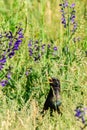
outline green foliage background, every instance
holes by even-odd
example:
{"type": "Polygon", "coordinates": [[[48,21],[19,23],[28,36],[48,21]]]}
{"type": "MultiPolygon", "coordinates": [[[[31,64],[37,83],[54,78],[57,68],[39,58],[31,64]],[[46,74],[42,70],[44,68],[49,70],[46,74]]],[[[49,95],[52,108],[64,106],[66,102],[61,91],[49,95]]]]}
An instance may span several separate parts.
{"type": "Polygon", "coordinates": [[[15,26],[21,23],[24,30],[24,38],[19,50],[13,58],[8,60],[3,71],[5,74],[5,70],[10,64],[12,67],[12,76],[10,85],[9,85],[4,88],[0,87],[0,130],[42,130],[47,130],[45,129],[52,130],[79,130],[82,124],[78,122],[74,116],[74,109],[76,108],[77,104],[82,103],[87,107],[87,57],[85,53],[87,50],[87,14],[86,10],[87,8],[87,4],[86,0],[83,1],[79,0],[70,0],[69,3],[74,3],[75,1],[76,7],[76,19],[78,24],[78,28],[73,38],[76,37],[76,38],[80,37],[81,41],[74,43],[71,39],[67,45],[66,42],[67,37],[65,34],[65,30],[61,22],[61,17],[59,4],[62,1],[56,0],[57,1],[49,0],[8,0],[0,0],[0,32],[3,32],[11,30],[15,34],[15,26]],[[56,77],[60,79],[61,85],[61,97],[62,102],[61,109],[63,116],[58,115],[55,113],[53,117],[49,117],[49,110],[43,119],[40,113],[43,107],[44,102],[47,94],[49,90],[48,76],[52,77],[56,77]],[[58,46],[58,59],[52,60],[50,56],[48,59],[45,55],[40,62],[35,62],[29,57],[28,50],[28,43],[29,39],[40,40],[44,43],[50,43],[54,46],[58,46]],[[32,72],[30,72],[28,77],[26,77],[25,72],[30,68],[32,68],[32,72]],[[67,46],[68,47],[68,51],[64,48],[67,46]]]}

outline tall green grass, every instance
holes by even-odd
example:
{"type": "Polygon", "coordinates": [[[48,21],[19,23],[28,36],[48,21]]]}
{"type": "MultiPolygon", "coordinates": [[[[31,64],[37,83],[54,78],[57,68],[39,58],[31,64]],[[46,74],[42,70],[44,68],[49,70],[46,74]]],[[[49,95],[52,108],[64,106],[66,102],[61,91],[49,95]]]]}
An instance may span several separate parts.
{"type": "MultiPolygon", "coordinates": [[[[76,120],[75,115],[74,117],[76,107],[79,103],[83,103],[84,106],[87,106],[87,58],[84,51],[87,51],[87,21],[84,16],[84,10],[85,12],[84,3],[86,7],[87,5],[86,1],[77,0],[73,1],[76,3],[76,19],[78,24],[78,28],[73,38],[76,37],[76,38],[80,37],[81,41],[74,43],[71,39],[67,45],[66,40],[65,30],[61,22],[61,16],[59,4],[62,2],[58,0],[54,2],[53,0],[15,0],[9,1],[1,0],[0,3],[0,32],[3,32],[11,30],[14,34],[16,30],[15,28],[20,22],[24,31],[24,39],[21,45],[19,50],[18,50],[13,58],[7,60],[6,64],[3,70],[4,73],[6,73],[6,68],[12,65],[12,79],[11,84],[5,87],[0,86],[0,130],[46,130],[44,129],[53,130],[79,130],[82,123],[76,120]],[[50,117],[49,110],[46,114],[42,119],[41,113],[47,94],[49,90],[48,76],[52,77],[56,77],[60,79],[61,85],[61,95],[62,101],[61,110],[63,114],[62,117],[55,112],[53,117],[50,117]],[[29,39],[38,40],[42,40],[42,43],[51,44],[58,47],[58,59],[53,59],[53,60],[49,57],[44,56],[41,60],[36,62],[32,60],[29,56],[28,49],[28,43],[29,39]],[[32,67],[32,71],[30,72],[28,77],[26,77],[25,72],[32,67]],[[68,51],[67,49],[68,46],[68,51]]],[[[69,3],[74,3],[70,0],[69,3]]]]}

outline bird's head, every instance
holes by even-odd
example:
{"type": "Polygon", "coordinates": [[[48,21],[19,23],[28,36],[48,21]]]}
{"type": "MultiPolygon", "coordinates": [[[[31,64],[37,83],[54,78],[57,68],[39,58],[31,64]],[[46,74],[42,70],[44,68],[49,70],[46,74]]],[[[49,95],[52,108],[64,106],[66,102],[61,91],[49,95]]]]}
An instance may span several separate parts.
{"type": "Polygon", "coordinates": [[[49,82],[51,87],[52,87],[54,91],[59,91],[60,93],[60,82],[57,78],[53,77],[51,78],[49,78],[49,82]]]}

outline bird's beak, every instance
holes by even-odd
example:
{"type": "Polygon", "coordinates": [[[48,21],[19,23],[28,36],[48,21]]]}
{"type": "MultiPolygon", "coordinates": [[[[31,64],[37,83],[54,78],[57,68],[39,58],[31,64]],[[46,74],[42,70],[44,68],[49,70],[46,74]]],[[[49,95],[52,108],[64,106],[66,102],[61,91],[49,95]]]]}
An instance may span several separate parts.
{"type": "Polygon", "coordinates": [[[51,77],[47,77],[47,82],[44,83],[52,83],[52,78],[51,77]]]}
{"type": "Polygon", "coordinates": [[[49,77],[48,78],[49,83],[52,83],[52,79],[53,78],[49,77]]]}

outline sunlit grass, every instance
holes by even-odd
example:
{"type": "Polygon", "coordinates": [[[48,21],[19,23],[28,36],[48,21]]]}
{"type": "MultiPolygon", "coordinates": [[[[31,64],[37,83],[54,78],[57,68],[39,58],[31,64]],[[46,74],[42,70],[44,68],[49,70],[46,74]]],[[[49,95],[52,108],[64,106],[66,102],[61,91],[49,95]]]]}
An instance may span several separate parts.
{"type": "MultiPolygon", "coordinates": [[[[15,56],[10,59],[8,59],[4,67],[3,72],[6,73],[6,68],[12,65],[12,84],[5,87],[0,86],[0,130],[47,130],[45,129],[52,130],[79,130],[82,123],[76,120],[75,116],[75,110],[76,106],[80,103],[84,103],[82,104],[87,107],[87,58],[84,51],[87,51],[87,21],[84,17],[84,2],[87,8],[87,4],[85,0],[83,1],[79,0],[75,1],[76,5],[75,10],[76,8],[76,19],[78,22],[78,28],[74,36],[76,38],[80,37],[81,41],[74,43],[71,39],[68,45],[67,43],[68,50],[63,51],[64,47],[66,50],[65,42],[66,38],[65,31],[61,22],[61,16],[59,4],[61,2],[58,0],[55,2],[48,0],[44,0],[39,1],[39,0],[34,1],[34,0],[29,1],[27,0],[23,0],[21,3],[20,0],[12,0],[11,2],[9,0],[7,4],[4,0],[1,0],[0,3],[0,32],[3,32],[11,30],[14,34],[16,30],[15,28],[20,22],[23,29],[24,35],[24,39],[19,49],[16,53],[15,56]],[[62,104],[60,108],[63,114],[62,116],[55,113],[53,117],[50,117],[49,111],[45,113],[47,114],[42,118],[41,112],[49,89],[48,76],[53,76],[59,78],[61,83],[61,96],[62,104]],[[58,46],[58,59],[52,60],[50,56],[48,59],[45,55],[40,61],[34,61],[29,55],[28,48],[28,44],[30,39],[34,40],[42,40],[42,43],[46,45],[50,43],[54,46],[58,46]],[[31,82],[27,82],[26,71],[30,69],[32,67],[32,72],[29,77],[31,82]],[[26,96],[26,91],[29,91],[29,98],[25,98],[26,96]],[[28,86],[31,90],[26,90],[28,86]]],[[[74,2],[71,0],[70,3],[74,2]]]]}

